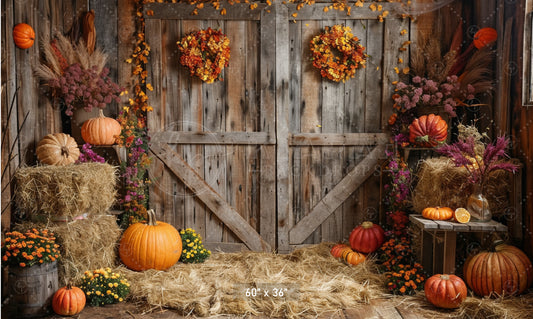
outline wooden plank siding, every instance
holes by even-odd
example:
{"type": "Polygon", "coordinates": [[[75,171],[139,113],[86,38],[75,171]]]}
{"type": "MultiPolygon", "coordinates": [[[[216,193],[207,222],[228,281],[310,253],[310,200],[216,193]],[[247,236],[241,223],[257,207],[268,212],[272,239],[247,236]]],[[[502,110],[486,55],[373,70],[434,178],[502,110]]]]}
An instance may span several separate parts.
{"type": "MultiPolygon", "coordinates": [[[[166,143],[192,167],[218,196],[260,234],[265,243],[281,252],[287,252],[300,245],[345,239],[353,228],[364,219],[377,219],[379,207],[379,179],[375,172],[389,136],[383,131],[390,111],[391,82],[399,77],[393,67],[400,56],[408,56],[397,49],[401,46],[399,31],[410,22],[392,14],[383,23],[376,20],[379,14],[368,9],[354,10],[351,15],[333,10],[329,15],[323,11],[326,4],[306,6],[293,17],[296,7],[291,4],[260,5],[255,11],[243,4],[234,4],[224,15],[209,6],[191,15],[194,6],[183,4],[154,4],[146,5],[146,38],[152,50],[148,72],[154,91],[148,94],[155,111],[149,114],[149,127],[153,139],[166,143]],[[371,55],[367,68],[358,70],[355,78],[339,83],[324,80],[310,62],[309,41],[327,25],[344,24],[350,26],[371,55]],[[189,76],[184,68],[177,64],[177,41],[189,31],[210,27],[220,29],[230,37],[231,49],[230,66],[224,70],[224,81],[207,84],[189,76]],[[314,223],[307,223],[317,215],[321,216],[314,223]],[[173,61],[164,60],[163,56],[173,56],[173,61]],[[377,35],[383,41],[374,41],[377,35]]],[[[231,231],[231,225],[225,225],[210,208],[173,175],[168,181],[164,175],[170,172],[159,163],[154,163],[153,174],[161,183],[154,182],[150,205],[159,208],[162,219],[179,227],[197,227],[208,242],[225,247],[245,242],[231,231]],[[176,206],[165,198],[171,193],[169,186],[180,191],[184,199],[176,206]],[[205,215],[205,224],[198,225],[198,218],[190,225],[191,215],[205,215]]],[[[384,4],[384,10],[394,10],[394,4],[384,4]]]]}

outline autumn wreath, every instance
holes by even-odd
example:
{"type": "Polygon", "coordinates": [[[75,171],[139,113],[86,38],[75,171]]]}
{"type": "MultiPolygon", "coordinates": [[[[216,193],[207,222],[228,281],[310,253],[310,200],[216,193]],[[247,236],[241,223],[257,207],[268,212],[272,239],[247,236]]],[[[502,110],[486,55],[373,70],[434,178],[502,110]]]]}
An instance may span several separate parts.
{"type": "Polygon", "coordinates": [[[361,67],[364,68],[367,56],[364,52],[365,47],[361,46],[358,38],[353,35],[350,27],[339,25],[335,25],[331,27],[325,27],[324,31],[319,35],[315,36],[311,41],[310,49],[312,54],[311,60],[316,68],[320,69],[321,76],[336,82],[345,81],[350,78],[354,77],[356,70],[361,67]]]}
{"type": "Polygon", "coordinates": [[[196,76],[206,83],[213,83],[216,79],[222,80],[220,75],[223,69],[229,65],[230,52],[229,41],[228,37],[219,30],[208,28],[206,29],[193,32],[190,33],[177,42],[181,54],[180,59],[180,63],[188,68],[191,74],[196,76]]]}

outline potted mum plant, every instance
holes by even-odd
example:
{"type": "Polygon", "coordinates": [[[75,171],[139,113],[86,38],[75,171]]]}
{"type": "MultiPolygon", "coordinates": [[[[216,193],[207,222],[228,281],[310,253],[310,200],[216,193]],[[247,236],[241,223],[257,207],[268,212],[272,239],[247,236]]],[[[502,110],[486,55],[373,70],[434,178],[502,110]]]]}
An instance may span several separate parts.
{"type": "Polygon", "coordinates": [[[60,257],[59,245],[56,243],[54,234],[46,230],[38,230],[34,228],[23,233],[17,231],[7,232],[1,246],[2,258],[2,267],[9,266],[8,277],[10,300],[9,310],[15,312],[18,316],[25,317],[40,315],[47,313],[53,295],[58,288],[58,284],[57,261],[60,257]]]}

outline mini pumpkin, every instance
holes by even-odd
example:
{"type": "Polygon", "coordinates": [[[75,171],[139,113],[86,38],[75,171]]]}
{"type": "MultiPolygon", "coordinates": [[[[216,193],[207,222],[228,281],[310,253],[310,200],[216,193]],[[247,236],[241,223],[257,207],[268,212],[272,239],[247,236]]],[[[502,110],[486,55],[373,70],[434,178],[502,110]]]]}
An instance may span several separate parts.
{"type": "Polygon", "coordinates": [[[451,309],[458,308],[467,296],[467,286],[461,278],[452,274],[436,274],[426,280],[424,287],[425,295],[428,301],[437,307],[451,309]]]}
{"type": "Polygon", "coordinates": [[[39,161],[44,164],[62,166],[71,164],[77,161],[80,155],[80,151],[76,142],[70,135],[62,133],[56,133],[52,134],[49,134],[42,139],[38,144],[36,150],[36,154],[39,161]]]}
{"type": "Polygon", "coordinates": [[[370,253],[375,251],[380,248],[385,240],[385,233],[382,227],[369,221],[365,221],[360,225],[353,229],[349,237],[349,240],[351,248],[358,252],[365,253],[370,253]]]}
{"type": "Polygon", "coordinates": [[[447,220],[451,219],[454,213],[454,211],[449,207],[440,207],[436,206],[438,207],[429,207],[425,208],[422,212],[422,216],[425,218],[433,220],[447,220]]]}
{"type": "Polygon", "coordinates": [[[342,259],[347,263],[353,265],[357,265],[361,263],[366,260],[366,256],[363,254],[348,248],[348,249],[343,251],[342,254],[342,259]]]}
{"type": "Polygon", "coordinates": [[[68,284],[68,285],[57,290],[53,296],[52,302],[52,306],[55,313],[62,316],[70,316],[78,314],[84,309],[86,303],[86,299],[85,294],[80,288],[68,284]]]}
{"type": "Polygon", "coordinates": [[[331,255],[336,258],[341,258],[342,254],[345,250],[351,250],[351,249],[348,245],[344,244],[337,244],[333,246],[330,251],[331,255]]]}
{"type": "Polygon", "coordinates": [[[164,222],[156,221],[155,213],[151,208],[148,212],[148,219],[147,223],[136,223],[128,227],[120,240],[119,253],[120,258],[125,265],[132,270],[139,271],[150,269],[165,270],[174,265],[180,258],[182,251],[182,243],[180,234],[173,226],[164,222]]]}
{"type": "Polygon", "coordinates": [[[18,23],[13,29],[13,36],[14,42],[16,46],[22,49],[27,49],[31,47],[34,43],[35,37],[35,33],[32,27],[25,23],[18,23]]]}
{"type": "Polygon", "coordinates": [[[81,128],[81,133],[83,140],[87,143],[94,145],[113,145],[116,141],[116,136],[121,135],[121,126],[119,122],[112,118],[104,116],[103,112],[100,108],[99,112],[99,116],[95,118],[92,118],[84,122],[81,128]]]}
{"type": "Polygon", "coordinates": [[[468,258],[464,266],[464,279],[469,288],[473,290],[477,295],[482,296],[518,295],[527,290],[533,284],[533,266],[526,254],[516,247],[502,243],[504,242],[499,240],[494,242],[493,247],[491,251],[483,251],[468,258]]]}
{"type": "Polygon", "coordinates": [[[492,45],[497,39],[497,32],[494,28],[486,27],[487,28],[482,28],[477,31],[474,35],[473,43],[476,48],[479,49],[492,45]]]}
{"type": "Polygon", "coordinates": [[[434,147],[446,141],[448,133],[448,127],[447,122],[437,115],[433,114],[423,115],[418,118],[414,119],[409,128],[409,139],[410,143],[423,147],[434,147]]]}

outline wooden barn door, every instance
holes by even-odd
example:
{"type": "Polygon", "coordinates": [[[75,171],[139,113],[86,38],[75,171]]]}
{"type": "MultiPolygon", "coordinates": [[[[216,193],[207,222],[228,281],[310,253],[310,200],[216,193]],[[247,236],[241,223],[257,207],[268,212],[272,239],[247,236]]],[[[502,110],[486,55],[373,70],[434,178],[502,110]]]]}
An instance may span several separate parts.
{"type": "Polygon", "coordinates": [[[190,227],[200,232],[209,247],[229,251],[242,249],[287,252],[299,245],[340,240],[347,237],[352,228],[363,219],[377,219],[379,203],[379,161],[383,156],[387,137],[383,130],[390,108],[391,82],[398,77],[394,69],[399,58],[407,54],[397,49],[401,46],[400,32],[409,22],[390,17],[383,22],[377,20],[378,14],[367,7],[348,16],[343,11],[324,12],[324,4],[316,4],[297,11],[296,6],[279,3],[271,6],[261,5],[252,11],[247,4],[228,5],[225,16],[207,5],[193,16],[194,6],[183,4],[148,4],[145,9],[147,42],[151,48],[148,64],[148,81],[155,89],[147,93],[154,111],[149,113],[149,129],[154,160],[149,174],[153,182],[150,192],[150,204],[158,213],[158,218],[181,228],[190,227]],[[335,24],[350,25],[371,56],[367,67],[345,83],[335,83],[322,79],[309,61],[309,40],[323,28],[335,24]],[[188,32],[209,27],[220,29],[231,39],[231,64],[224,72],[224,81],[206,84],[190,76],[179,63],[176,42],[188,32]]]}

